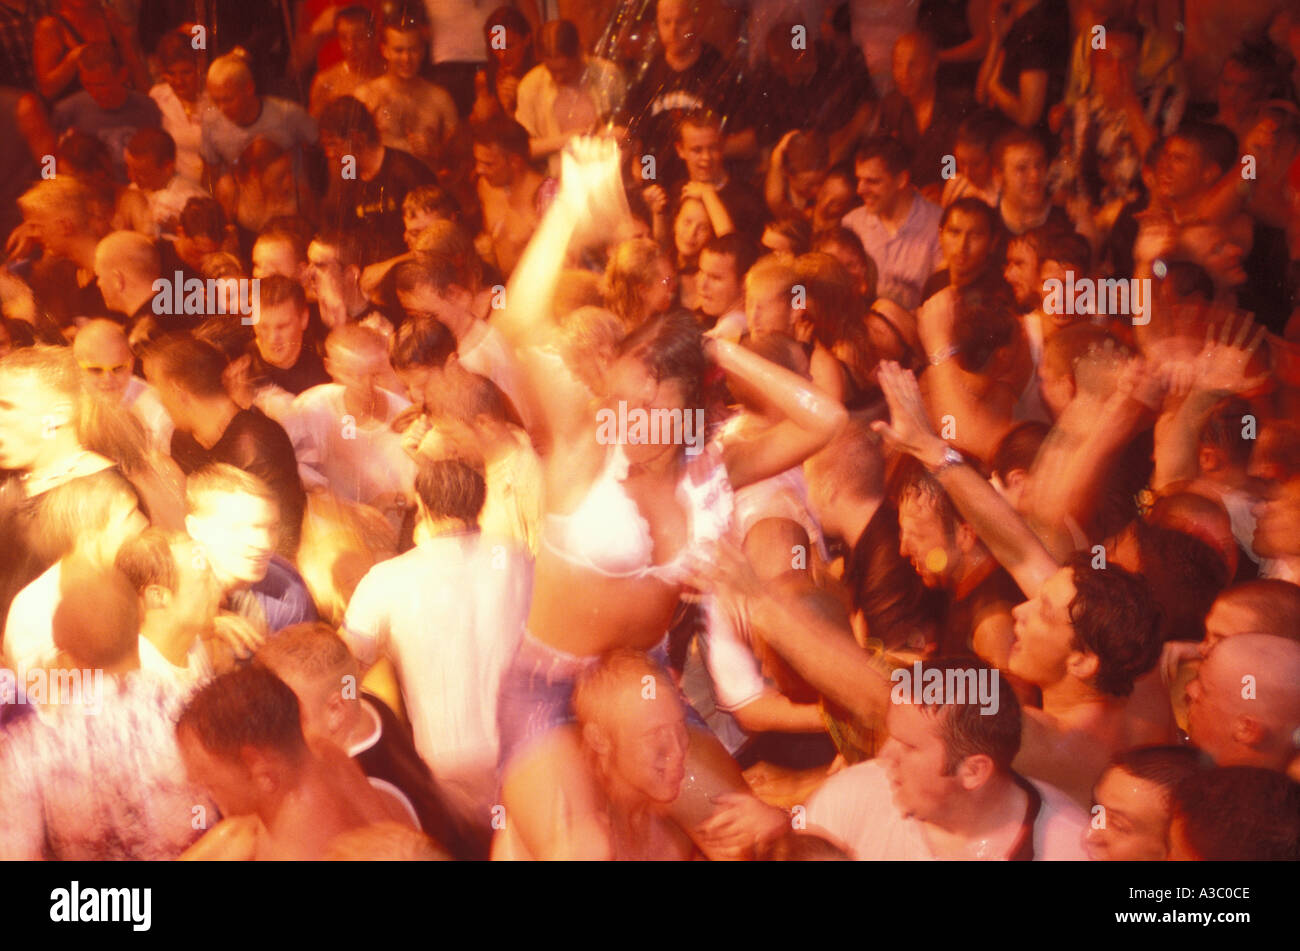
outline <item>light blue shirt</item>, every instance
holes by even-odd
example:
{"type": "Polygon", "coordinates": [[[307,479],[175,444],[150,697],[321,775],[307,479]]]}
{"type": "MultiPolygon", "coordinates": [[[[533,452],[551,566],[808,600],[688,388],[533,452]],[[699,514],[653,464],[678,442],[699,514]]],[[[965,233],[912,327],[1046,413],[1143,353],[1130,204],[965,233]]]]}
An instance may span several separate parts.
{"type": "Polygon", "coordinates": [[[941,261],[939,238],[940,207],[913,190],[911,207],[901,227],[892,236],[879,218],[862,207],[850,211],[842,220],[842,224],[858,236],[866,252],[875,263],[879,273],[877,296],[886,298],[913,312],[922,303],[922,289],[926,281],[938,268],[941,261]]]}

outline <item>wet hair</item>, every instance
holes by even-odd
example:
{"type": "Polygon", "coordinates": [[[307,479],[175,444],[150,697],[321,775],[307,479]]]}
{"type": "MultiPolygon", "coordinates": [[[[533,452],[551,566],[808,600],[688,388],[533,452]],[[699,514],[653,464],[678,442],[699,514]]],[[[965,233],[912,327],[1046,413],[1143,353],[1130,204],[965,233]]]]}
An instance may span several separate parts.
{"type": "Polygon", "coordinates": [[[1161,619],[1161,640],[1199,641],[1205,636],[1204,621],[1215,599],[1229,581],[1228,565],[1218,551],[1200,538],[1186,532],[1138,519],[1132,524],[1139,553],[1140,574],[1149,586],[1160,611],[1161,619]]]}
{"type": "Polygon", "coordinates": [[[147,159],[160,166],[174,162],[176,157],[176,147],[174,138],[161,128],[146,127],[140,129],[133,134],[126,144],[126,151],[136,158],[147,159]]]}
{"type": "Polygon", "coordinates": [[[1072,649],[1089,651],[1098,658],[1098,668],[1092,684],[1105,695],[1116,697],[1129,697],[1137,679],[1155,666],[1162,650],[1160,609],[1147,582],[1140,576],[1112,563],[1101,569],[1092,569],[1090,551],[1081,551],[1071,556],[1064,565],[1071,569],[1076,592],[1067,609],[1074,631],[1072,649]]]}
{"type": "Polygon", "coordinates": [[[495,146],[507,153],[519,157],[525,162],[531,161],[529,134],[523,126],[513,119],[503,116],[498,116],[473,122],[469,125],[473,144],[490,147],[495,146]]]}
{"type": "Polygon", "coordinates": [[[266,667],[254,664],[222,674],[200,688],[191,697],[177,721],[177,731],[190,730],[206,751],[225,760],[239,760],[242,748],[249,747],[261,750],[273,750],[296,760],[309,751],[301,727],[299,702],[293,690],[266,667]]]}
{"type": "Polygon", "coordinates": [[[444,459],[435,461],[421,460],[415,479],[415,491],[429,516],[436,519],[454,518],[470,525],[476,525],[485,500],[486,490],[484,476],[477,468],[460,459],[444,459]]]}
{"type": "Polygon", "coordinates": [[[890,480],[899,509],[909,499],[917,499],[929,504],[940,520],[946,538],[950,541],[955,538],[957,526],[965,523],[942,485],[915,457],[907,456],[899,460],[890,480]]]}
{"type": "Polygon", "coordinates": [[[1254,633],[1267,634],[1300,641],[1300,586],[1280,579],[1254,579],[1230,587],[1219,593],[1217,601],[1248,610],[1253,616],[1252,626],[1254,633]]]}
{"type": "Polygon", "coordinates": [[[116,555],[115,566],[129,581],[137,593],[142,595],[147,587],[157,585],[175,593],[178,586],[178,568],[173,548],[189,538],[185,534],[150,526],[140,534],[126,541],[116,555]]]}
{"type": "Polygon", "coordinates": [[[1210,769],[1187,776],[1173,788],[1173,816],[1180,820],[1188,844],[1197,857],[1204,861],[1300,861],[1300,786],[1282,773],[1250,766],[1229,766],[1210,769]]]}
{"type": "Polygon", "coordinates": [[[947,680],[948,671],[958,671],[970,675],[965,682],[968,688],[963,703],[951,702],[952,698],[945,696],[944,701],[936,704],[922,701],[921,708],[926,714],[938,718],[938,731],[945,749],[945,761],[942,775],[953,776],[965,758],[977,755],[989,756],[998,772],[1007,773],[1020,748],[1021,738],[1021,715],[1020,704],[1009,684],[999,684],[996,712],[990,712],[980,704],[975,686],[980,671],[987,670],[990,677],[1000,677],[1000,672],[975,658],[940,658],[921,663],[922,683],[931,671],[939,672],[947,680]]]}
{"type": "Polygon", "coordinates": [[[456,340],[449,330],[440,322],[430,317],[421,317],[404,321],[394,332],[389,343],[389,362],[396,371],[418,368],[443,368],[456,351],[456,340]]]}
{"type": "Polygon", "coordinates": [[[1202,771],[1208,764],[1202,753],[1193,747],[1183,746],[1149,746],[1120,751],[1112,757],[1109,768],[1121,770],[1131,776],[1158,785],[1165,797],[1170,797],[1174,788],[1185,779],[1202,771]]]}
{"type": "Polygon", "coordinates": [[[999,476],[1004,482],[1011,473],[1018,470],[1029,471],[1051,427],[1046,423],[1034,420],[1028,420],[1019,423],[1003,435],[989,461],[991,472],[999,476]]]}
{"type": "Polygon", "coordinates": [[[862,164],[878,159],[882,161],[890,175],[897,176],[910,169],[912,157],[909,149],[896,139],[890,136],[878,135],[865,140],[856,150],[854,156],[855,165],[862,164]]]}
{"type": "Polygon", "coordinates": [[[275,274],[261,279],[259,302],[259,311],[286,303],[290,303],[294,310],[300,313],[307,310],[307,301],[304,289],[298,281],[283,275],[275,274]]]}
{"type": "Polygon", "coordinates": [[[318,120],[319,136],[337,139],[349,143],[379,144],[380,139],[378,128],[372,115],[362,102],[351,96],[341,96],[325,106],[318,120]]]}
{"type": "Polygon", "coordinates": [[[616,356],[633,358],[641,362],[656,381],[676,380],[680,382],[687,407],[700,405],[704,376],[708,366],[703,350],[701,333],[694,317],[686,311],[676,310],[652,318],[628,334],[616,347],[616,356]]]}
{"type": "Polygon", "coordinates": [[[225,236],[227,223],[224,211],[216,199],[205,196],[198,196],[188,200],[179,215],[179,226],[181,233],[190,238],[206,237],[219,245],[225,236]]]}

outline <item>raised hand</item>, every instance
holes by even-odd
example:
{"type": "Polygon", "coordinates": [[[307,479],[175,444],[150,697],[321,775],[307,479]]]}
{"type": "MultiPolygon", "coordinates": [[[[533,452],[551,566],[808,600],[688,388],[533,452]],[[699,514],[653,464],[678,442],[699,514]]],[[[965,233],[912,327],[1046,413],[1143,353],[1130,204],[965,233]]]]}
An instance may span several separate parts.
{"type": "Polygon", "coordinates": [[[898,450],[915,456],[928,464],[938,464],[946,446],[932,428],[915,378],[911,372],[902,369],[895,361],[881,361],[878,378],[890,411],[890,423],[879,421],[872,423],[872,429],[883,437],[890,445],[898,450]]]}
{"type": "Polygon", "coordinates": [[[1231,314],[1223,321],[1216,339],[1214,324],[1207,326],[1205,342],[1193,365],[1193,384],[1196,389],[1208,393],[1235,394],[1250,390],[1264,383],[1269,377],[1268,372],[1251,377],[1245,375],[1253,357],[1266,335],[1266,328],[1260,326],[1252,336],[1254,322],[1248,314],[1244,314],[1234,336],[1234,318],[1231,314]]]}

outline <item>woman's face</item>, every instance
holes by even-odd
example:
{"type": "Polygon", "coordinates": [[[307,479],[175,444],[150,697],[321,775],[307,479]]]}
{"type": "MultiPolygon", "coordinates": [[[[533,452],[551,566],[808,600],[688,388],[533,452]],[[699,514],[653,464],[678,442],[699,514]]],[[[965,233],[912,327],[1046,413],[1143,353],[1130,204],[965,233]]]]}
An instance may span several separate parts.
{"type": "Polygon", "coordinates": [[[629,355],[620,358],[613,363],[608,377],[609,393],[607,404],[627,413],[629,442],[623,445],[630,463],[642,463],[658,456],[665,451],[666,445],[662,439],[657,438],[655,426],[649,425],[643,429],[650,441],[643,443],[633,443],[635,418],[645,414],[647,420],[654,420],[654,410],[679,411],[683,419],[697,407],[686,406],[687,398],[681,381],[674,379],[656,380],[644,363],[636,357],[629,355]]]}
{"type": "Polygon", "coordinates": [[[675,271],[667,260],[661,257],[657,259],[652,269],[651,280],[645,291],[644,301],[647,315],[652,316],[665,312],[671,307],[677,286],[677,280],[675,271]]]}
{"type": "Polygon", "coordinates": [[[682,205],[674,225],[674,233],[675,243],[678,253],[684,258],[691,260],[695,259],[709,239],[713,237],[713,229],[703,204],[696,200],[689,200],[682,205]]]}
{"type": "Polygon", "coordinates": [[[825,178],[819,189],[813,215],[814,232],[839,225],[842,219],[853,207],[857,199],[856,190],[842,177],[838,175],[825,178]]]}

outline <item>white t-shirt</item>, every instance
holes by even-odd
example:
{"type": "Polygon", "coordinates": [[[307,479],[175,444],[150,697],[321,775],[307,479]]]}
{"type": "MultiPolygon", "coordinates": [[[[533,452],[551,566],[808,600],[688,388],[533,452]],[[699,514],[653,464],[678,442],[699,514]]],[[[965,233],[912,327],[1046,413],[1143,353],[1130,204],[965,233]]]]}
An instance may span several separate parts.
{"type": "Polygon", "coordinates": [[[334,383],[313,386],[298,396],[282,422],[293,444],[303,482],[308,486],[326,485],[335,495],[348,501],[370,504],[380,496],[397,492],[410,493],[414,487],[415,464],[401,446],[401,434],[392,431],[390,423],[411,404],[402,396],[383,390],[378,391],[385,402],[379,419],[363,423],[348,415],[344,400],[344,386],[334,383]]]}
{"type": "Polygon", "coordinates": [[[57,658],[57,650],[53,641],[52,624],[55,611],[60,600],[61,561],[56,563],[18,592],[11,603],[5,624],[3,651],[6,665],[17,671],[53,664],[57,658]]]}
{"type": "Polygon", "coordinates": [[[198,184],[177,172],[162,189],[146,192],[133,183],[127,188],[141,193],[147,204],[149,212],[151,231],[148,237],[157,238],[160,234],[167,237],[175,237],[175,226],[185,206],[191,198],[210,197],[198,184]]]}
{"type": "MultiPolygon", "coordinates": [[[[884,767],[873,759],[846,769],[828,778],[811,798],[807,807],[807,821],[810,829],[816,827],[845,848],[856,860],[931,860],[935,858],[925,840],[922,823],[917,819],[904,817],[896,807],[884,767]]],[[[1082,838],[1089,825],[1086,814],[1060,791],[1041,782],[1030,780],[1042,797],[1042,804],[1034,825],[1033,860],[1086,860],[1088,856],[1082,845],[1082,838]]]]}
{"type": "Polygon", "coordinates": [[[186,655],[186,666],[180,667],[173,665],[147,637],[140,635],[138,649],[140,670],[162,679],[183,690],[194,690],[214,677],[214,670],[207,652],[202,643],[197,638],[186,655]]]}
{"type": "Polygon", "coordinates": [[[395,558],[375,565],[359,583],[346,613],[342,634],[363,666],[369,666],[385,655],[393,662],[412,727],[416,749],[439,780],[474,789],[484,808],[490,807],[496,786],[495,770],[499,741],[496,716],[501,679],[521,640],[530,603],[533,563],[524,554],[476,533],[436,537],[395,558]]]}

